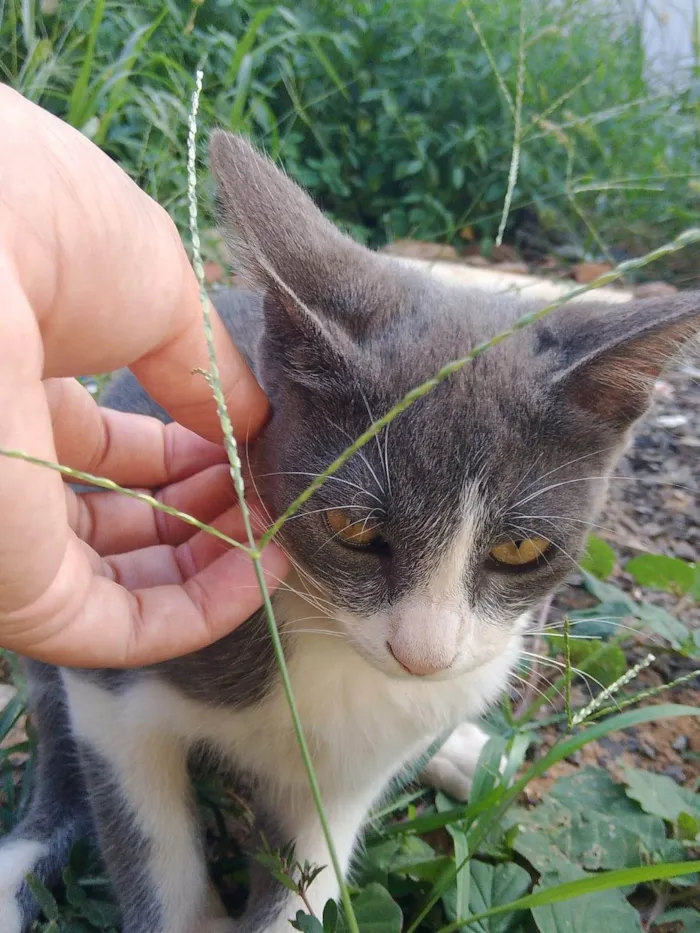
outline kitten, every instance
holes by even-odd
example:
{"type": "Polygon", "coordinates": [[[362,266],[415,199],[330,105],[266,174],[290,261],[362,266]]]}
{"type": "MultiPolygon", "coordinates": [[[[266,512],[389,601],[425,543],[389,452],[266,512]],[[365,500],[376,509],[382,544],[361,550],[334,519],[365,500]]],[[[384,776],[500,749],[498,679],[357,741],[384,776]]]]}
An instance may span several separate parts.
{"type": "MultiPolygon", "coordinates": [[[[334,475],[284,528],[281,537],[295,568],[274,599],[293,685],[343,870],[348,871],[364,818],[389,784],[443,735],[450,735],[422,774],[425,780],[465,799],[485,735],[474,723],[507,686],[532,609],[561,582],[581,552],[589,522],[603,500],[608,477],[668,358],[700,330],[699,294],[616,305],[575,302],[477,358],[410,407],[334,475]]],[[[189,754],[203,749],[223,764],[250,798],[259,828],[273,847],[294,842],[297,860],[326,866],[329,860],[279,681],[263,615],[257,612],[243,627],[197,654],[137,671],[83,671],[28,663],[31,706],[40,737],[35,792],[26,817],[0,846],[0,929],[5,933],[25,932],[38,911],[23,879],[28,870],[54,885],[76,838],[96,830],[122,913],[124,933],[282,933],[302,903],[254,864],[250,899],[242,920],[230,921],[208,879],[187,768],[189,754]]],[[[354,243],[327,221],[302,191],[240,138],[217,132],[211,151],[225,228],[236,264],[253,290],[224,292],[217,299],[219,312],[270,396],[274,414],[252,452],[250,471],[266,503],[276,515],[375,418],[444,365],[505,328],[533,307],[511,296],[492,296],[444,284],[354,243]]],[[[103,401],[106,406],[168,418],[127,372],[116,379],[103,401]]],[[[308,889],[309,902],[317,915],[338,889],[328,866],[308,889]]]]}

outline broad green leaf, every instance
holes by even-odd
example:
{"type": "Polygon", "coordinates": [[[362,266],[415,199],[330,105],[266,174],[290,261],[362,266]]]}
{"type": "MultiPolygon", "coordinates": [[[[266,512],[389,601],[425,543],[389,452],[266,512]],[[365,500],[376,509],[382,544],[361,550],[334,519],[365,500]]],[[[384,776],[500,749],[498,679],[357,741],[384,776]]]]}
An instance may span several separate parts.
{"type": "MultiPolygon", "coordinates": [[[[459,920],[442,928],[438,933],[453,933],[462,926],[470,926],[487,918],[498,914],[563,902],[589,895],[622,888],[633,887],[650,882],[675,878],[686,874],[697,873],[700,869],[700,861],[689,861],[650,865],[621,870],[588,874],[578,879],[544,888],[504,905],[496,906],[480,914],[476,914],[464,921],[459,920]]],[[[608,925],[603,929],[618,932],[613,926],[608,925]]],[[[584,933],[592,933],[589,929],[584,933]]]]}
{"type": "Polygon", "coordinates": [[[638,619],[653,631],[669,642],[674,649],[679,649],[686,640],[689,634],[686,626],[663,608],[644,602],[637,605],[635,613],[638,619]]]}
{"type": "Polygon", "coordinates": [[[506,817],[509,826],[512,821],[520,828],[512,843],[514,849],[541,873],[562,870],[572,863],[591,871],[632,867],[644,864],[650,853],[663,846],[666,840],[665,828],[661,819],[643,813],[616,815],[602,810],[570,806],[552,798],[530,811],[518,808],[506,817]]]}
{"type": "Polygon", "coordinates": [[[589,592],[597,598],[601,603],[623,605],[627,607],[628,612],[633,613],[635,608],[635,603],[621,588],[616,585],[602,581],[592,574],[583,569],[583,575],[584,583],[589,592]]]}
{"type": "Polygon", "coordinates": [[[681,810],[678,816],[677,823],[679,838],[689,841],[695,840],[700,837],[700,815],[695,815],[681,810]]]}
{"type": "Polygon", "coordinates": [[[431,846],[418,836],[406,836],[402,837],[393,837],[368,846],[358,864],[363,874],[371,876],[375,880],[392,872],[403,872],[406,867],[414,864],[427,862],[435,858],[435,853],[431,846]]]}
{"type": "Polygon", "coordinates": [[[627,785],[627,794],[631,799],[636,800],[646,813],[655,815],[673,823],[677,822],[681,812],[700,819],[700,796],[689,789],[680,786],[668,776],[627,767],[623,771],[625,781],[627,785]]]}
{"type": "Polygon", "coordinates": [[[400,933],[402,926],[403,918],[401,909],[388,892],[383,886],[373,883],[364,888],[353,900],[353,906],[358,925],[361,933],[400,933]]]}
{"type": "Polygon", "coordinates": [[[594,535],[589,535],[586,548],[586,553],[580,561],[580,566],[589,573],[601,580],[606,580],[614,570],[616,559],[615,551],[602,539],[594,535]]]}
{"type": "Polygon", "coordinates": [[[610,813],[616,816],[639,815],[639,807],[628,798],[622,785],[614,781],[608,772],[602,769],[588,766],[581,769],[569,776],[560,778],[551,788],[547,798],[553,798],[566,807],[578,809],[595,809],[610,813]]]}
{"type": "MultiPolygon", "coordinates": [[[[531,912],[540,933],[594,933],[594,931],[607,930],[616,933],[640,933],[639,914],[618,891],[607,891],[603,893],[595,893],[576,899],[535,907],[531,912]]],[[[551,889],[554,884],[565,882],[573,882],[586,878],[586,873],[574,866],[569,866],[560,873],[543,875],[535,892],[551,889]]]]}
{"type": "MultiPolygon", "coordinates": [[[[629,617],[631,612],[629,604],[622,602],[602,602],[593,608],[581,610],[575,610],[569,614],[570,622],[574,623],[572,630],[575,635],[605,639],[617,634],[619,624],[625,617],[629,617]]],[[[558,635],[556,643],[561,647],[562,638],[558,635]]]]}
{"type": "Polygon", "coordinates": [[[603,644],[594,640],[583,640],[571,639],[570,644],[570,656],[572,665],[582,669],[593,678],[604,686],[609,686],[621,677],[627,670],[627,662],[625,653],[617,643],[603,644]]]}
{"type": "Polygon", "coordinates": [[[679,907],[670,909],[666,911],[660,916],[656,922],[655,927],[670,924],[676,924],[681,923],[682,927],[680,933],[700,933],[700,911],[690,907],[679,907]]]}
{"type": "MultiPolygon", "coordinates": [[[[529,873],[515,863],[507,863],[494,866],[480,861],[472,861],[471,866],[471,892],[469,902],[469,913],[474,914],[482,913],[494,906],[512,901],[525,894],[531,886],[531,879],[529,873]]],[[[509,915],[500,914],[475,924],[470,928],[480,933],[513,933],[520,924],[521,914],[509,915]]],[[[446,914],[450,917],[450,911],[446,902],[446,914]]]]}
{"type": "Polygon", "coordinates": [[[680,593],[687,593],[695,583],[696,567],[678,558],[657,554],[642,554],[631,559],[625,566],[625,570],[630,573],[637,583],[650,588],[680,593]]]}

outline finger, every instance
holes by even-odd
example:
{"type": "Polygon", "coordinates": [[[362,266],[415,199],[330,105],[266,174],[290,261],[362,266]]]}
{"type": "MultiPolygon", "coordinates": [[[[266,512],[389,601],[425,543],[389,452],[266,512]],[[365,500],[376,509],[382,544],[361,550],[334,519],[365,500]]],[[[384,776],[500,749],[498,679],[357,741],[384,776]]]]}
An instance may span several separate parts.
{"type": "MultiPolygon", "coordinates": [[[[203,317],[198,303],[197,313],[184,311],[181,315],[183,329],[172,339],[132,364],[130,369],[151,395],[175,420],[211,440],[220,441],[222,434],[219,418],[212,399],[211,388],[202,376],[192,372],[197,367],[206,371],[211,368],[203,330],[203,317]]],[[[231,339],[216,312],[210,304],[213,337],[223,396],[234,434],[239,443],[254,438],[269,418],[270,410],[267,398],[251,372],[243,356],[231,339]]]]}
{"type": "Polygon", "coordinates": [[[225,462],[227,458],[223,446],[206,440],[176,423],[164,424],[156,418],[138,414],[129,414],[99,407],[88,391],[75,378],[47,379],[44,385],[54,427],[54,439],[58,460],[61,464],[111,480],[123,486],[158,487],[174,482],[208,466],[225,462]]]}
{"type": "MultiPolygon", "coordinates": [[[[3,614],[33,603],[52,583],[64,559],[69,534],[63,485],[59,474],[38,466],[0,456],[0,517],[3,523],[0,538],[0,620],[4,622],[3,614]]],[[[43,460],[55,461],[51,421],[45,394],[41,382],[41,346],[32,311],[0,249],[0,292],[3,304],[0,344],[0,449],[20,450],[43,460]]],[[[0,644],[4,632],[0,625],[0,644]]]]}
{"type": "MultiPolygon", "coordinates": [[[[101,492],[78,494],[66,486],[68,520],[73,531],[100,555],[116,554],[160,544],[179,545],[197,532],[194,526],[158,510],[147,503],[129,498],[119,493],[101,492]]],[[[222,464],[212,467],[182,481],[161,489],[155,497],[164,504],[190,515],[205,524],[209,524],[236,501],[228,467],[222,464]]],[[[241,519],[230,537],[237,537],[245,531],[241,519]]]]}
{"type": "MultiPolygon", "coordinates": [[[[232,549],[182,584],[168,584],[129,591],[108,576],[94,576],[84,551],[85,545],[73,538],[54,586],[43,601],[42,612],[26,612],[9,621],[4,630],[5,644],[13,650],[17,636],[21,637],[24,655],[62,666],[127,668],[144,666],[196,651],[218,640],[248,619],[263,604],[253,563],[246,553],[232,549]]],[[[261,559],[263,579],[272,592],[288,571],[288,563],[282,552],[273,543],[264,549],[261,559]]]]}
{"type": "MultiPolygon", "coordinates": [[[[0,236],[9,251],[39,323],[45,351],[43,376],[48,377],[111,371],[130,364],[148,391],[176,420],[213,441],[222,435],[209,387],[192,369],[209,367],[198,284],[172,219],[113,162],[81,133],[8,88],[0,86],[0,103],[3,113],[3,198],[0,207],[0,236]]],[[[267,399],[239,351],[234,346],[218,317],[214,314],[213,333],[225,396],[237,435],[255,434],[269,414],[267,399]]]]}

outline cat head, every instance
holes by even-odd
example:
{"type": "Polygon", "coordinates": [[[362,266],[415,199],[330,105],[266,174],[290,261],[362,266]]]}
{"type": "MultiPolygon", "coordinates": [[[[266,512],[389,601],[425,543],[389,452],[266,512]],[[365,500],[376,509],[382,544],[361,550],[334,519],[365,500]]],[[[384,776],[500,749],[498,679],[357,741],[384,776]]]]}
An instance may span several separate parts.
{"type": "MultiPolygon", "coordinates": [[[[670,358],[700,330],[700,292],[613,305],[592,301],[574,301],[494,347],[456,371],[406,409],[332,476],[285,526],[281,538],[295,561],[320,587],[342,629],[359,653],[381,670],[400,676],[452,677],[480,666],[505,652],[537,603],[560,583],[579,558],[614,465],[628,439],[631,426],[648,408],[654,383],[670,358]]],[[[273,416],[256,448],[256,481],[268,505],[277,515],[374,420],[448,363],[462,357],[536,307],[512,296],[495,296],[443,284],[388,257],[371,252],[341,233],[297,186],[241,138],[217,132],[210,145],[222,221],[237,272],[263,295],[264,331],[258,348],[257,373],[272,403],[273,416]]]]}

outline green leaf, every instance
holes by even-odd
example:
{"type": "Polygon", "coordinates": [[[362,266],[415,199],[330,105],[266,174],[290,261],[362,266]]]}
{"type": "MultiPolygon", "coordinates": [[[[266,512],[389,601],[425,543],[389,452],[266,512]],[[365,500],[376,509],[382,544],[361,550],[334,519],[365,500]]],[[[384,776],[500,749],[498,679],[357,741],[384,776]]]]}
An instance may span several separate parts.
{"type": "Polygon", "coordinates": [[[300,910],[297,912],[295,920],[290,922],[292,927],[304,933],[324,933],[324,928],[317,918],[310,915],[300,910]]]}
{"type": "Polygon", "coordinates": [[[507,740],[498,734],[490,737],[484,746],[480,754],[475,771],[471,791],[469,797],[471,803],[476,803],[493,790],[500,777],[500,766],[501,760],[505,754],[507,746],[507,740]]]}
{"type": "Polygon", "coordinates": [[[353,906],[358,925],[361,933],[401,933],[403,917],[401,909],[384,887],[376,883],[372,883],[363,889],[353,900],[353,906]]]}
{"type": "Polygon", "coordinates": [[[83,916],[95,926],[101,929],[108,927],[116,927],[119,921],[119,912],[116,906],[110,902],[92,899],[86,901],[82,904],[80,909],[83,916]]]}
{"type": "MultiPolygon", "coordinates": [[[[469,913],[460,916],[482,913],[494,906],[509,902],[525,894],[531,886],[531,879],[529,873],[515,863],[506,863],[494,866],[480,861],[472,861],[471,866],[471,892],[469,902],[469,913]]],[[[479,933],[513,933],[521,918],[518,914],[514,916],[500,914],[475,924],[472,928],[479,933]]],[[[450,908],[446,902],[446,913],[450,918],[450,908]]]]}
{"type": "MultiPolygon", "coordinates": [[[[441,813],[429,814],[387,826],[384,830],[385,837],[407,833],[422,833],[435,830],[458,820],[470,821],[488,811],[491,820],[498,820],[503,812],[520,794],[532,779],[539,776],[556,763],[566,758],[585,745],[607,735],[648,722],[684,716],[700,717],[700,709],[688,705],[674,704],[660,704],[617,714],[588,726],[578,734],[557,742],[549,752],[532,764],[528,770],[506,791],[501,788],[497,788],[476,805],[459,807],[441,813]]],[[[487,831],[488,821],[484,820],[483,833],[487,831]]]]}
{"type": "Polygon", "coordinates": [[[90,76],[95,58],[96,44],[101,22],[106,8],[106,0],[96,0],[94,11],[87,38],[86,48],[79,73],[70,95],[68,113],[66,119],[73,126],[79,129],[82,127],[88,96],[90,76]]]}
{"type": "Polygon", "coordinates": [[[57,902],[49,890],[43,884],[39,878],[33,872],[26,875],[25,880],[30,891],[47,920],[54,921],[58,919],[59,913],[57,902]]]}
{"type": "Polygon", "coordinates": [[[659,818],[641,813],[617,815],[599,809],[577,808],[572,809],[552,797],[531,811],[518,808],[507,819],[517,821],[519,831],[512,843],[514,849],[541,873],[561,870],[572,863],[579,864],[587,870],[615,869],[643,865],[648,854],[663,846],[666,840],[664,825],[659,818]]]}
{"type": "MultiPolygon", "coordinates": [[[[700,861],[687,861],[643,866],[632,868],[586,875],[578,879],[535,891],[531,894],[504,905],[495,906],[464,921],[457,921],[442,928],[438,933],[453,933],[463,926],[469,926],[495,915],[523,909],[530,909],[549,904],[553,904],[621,888],[633,887],[654,881],[665,880],[700,871],[700,861]]],[[[604,929],[622,933],[610,925],[606,925],[604,929]]],[[[592,933],[589,929],[584,933],[592,933]]]]}
{"type": "Polygon", "coordinates": [[[645,812],[659,817],[673,823],[677,822],[680,815],[685,813],[692,817],[700,818],[700,797],[692,791],[679,785],[668,776],[633,768],[625,767],[623,771],[624,779],[627,785],[627,794],[631,799],[636,800],[645,812]]]}
{"type": "Polygon", "coordinates": [[[583,574],[585,588],[602,603],[611,604],[624,605],[629,613],[634,613],[635,607],[635,603],[621,588],[614,584],[608,583],[600,580],[595,576],[584,569],[583,574]]]}
{"type": "MultiPolygon", "coordinates": [[[[616,634],[619,622],[630,615],[630,608],[628,604],[617,602],[601,602],[596,606],[589,609],[575,610],[569,614],[570,621],[575,624],[572,631],[575,635],[602,639],[606,639],[616,634]]],[[[562,639],[559,634],[556,641],[557,646],[561,649],[562,639]]]]}
{"type": "Polygon", "coordinates": [[[686,593],[694,586],[696,574],[696,567],[678,558],[657,554],[643,554],[633,558],[627,562],[625,569],[639,584],[646,587],[678,593],[686,593]]]}
{"type": "Polygon", "coordinates": [[[323,911],[323,927],[324,933],[336,933],[339,920],[339,913],[336,901],[331,899],[326,904],[323,911]]]}
{"type": "Polygon", "coordinates": [[[616,559],[615,551],[602,539],[594,535],[589,535],[585,554],[579,563],[582,568],[600,580],[606,580],[614,570],[616,559]]]}
{"type": "MultiPolygon", "coordinates": [[[[592,933],[599,930],[609,930],[615,933],[640,933],[639,915],[622,895],[614,891],[586,895],[574,901],[565,901],[541,906],[533,909],[532,914],[540,933],[592,933]]],[[[587,877],[585,872],[574,866],[568,866],[562,873],[544,875],[534,892],[540,892],[550,889],[557,883],[566,882],[570,883],[587,877]]]]}
{"type": "Polygon", "coordinates": [[[570,656],[573,666],[581,668],[594,679],[605,686],[609,686],[622,676],[627,670],[627,662],[625,653],[617,643],[603,644],[593,641],[571,639],[570,644],[570,656]]]}
{"type": "Polygon", "coordinates": [[[635,815],[639,813],[639,808],[628,797],[623,786],[613,780],[609,773],[602,769],[588,766],[581,769],[572,775],[560,778],[550,789],[548,797],[553,798],[566,807],[581,809],[596,809],[618,816],[635,815]]]}
{"type": "Polygon", "coordinates": [[[682,907],[678,908],[673,908],[664,912],[656,921],[655,928],[662,925],[682,923],[682,929],[678,933],[700,933],[700,911],[690,907],[682,907]]]}
{"type": "Polygon", "coordinates": [[[663,608],[644,602],[636,607],[635,614],[640,621],[671,644],[674,649],[679,650],[689,635],[687,627],[663,608]]]}
{"type": "Polygon", "coordinates": [[[470,908],[470,885],[471,879],[468,843],[466,833],[458,824],[453,824],[446,827],[448,832],[452,837],[454,845],[454,855],[455,869],[457,873],[456,878],[454,913],[454,918],[468,915],[470,908]]]}
{"type": "Polygon", "coordinates": [[[679,837],[684,840],[691,841],[698,839],[700,836],[700,817],[683,811],[678,814],[677,822],[679,837]]]}
{"type": "Polygon", "coordinates": [[[696,564],[695,569],[694,579],[689,591],[689,595],[693,597],[697,602],[700,602],[700,564],[696,564]]]}

